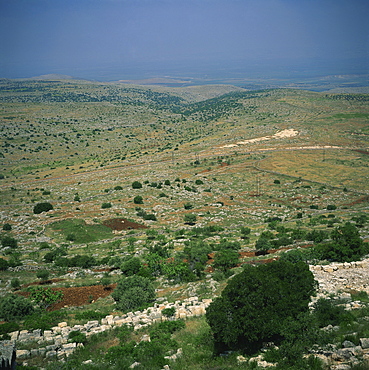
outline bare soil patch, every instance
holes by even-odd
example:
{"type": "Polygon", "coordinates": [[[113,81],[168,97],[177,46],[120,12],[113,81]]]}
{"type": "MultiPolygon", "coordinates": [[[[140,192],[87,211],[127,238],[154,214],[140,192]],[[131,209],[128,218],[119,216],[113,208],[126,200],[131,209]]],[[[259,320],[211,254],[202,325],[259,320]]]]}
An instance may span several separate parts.
{"type": "MultiPolygon", "coordinates": [[[[63,299],[49,308],[48,311],[53,311],[58,310],[64,307],[79,306],[89,304],[95,301],[99,298],[104,298],[110,295],[115,288],[117,284],[112,284],[108,286],[98,285],[78,287],[61,288],[50,288],[54,291],[63,291],[63,299]]],[[[30,293],[28,292],[19,292],[19,294],[23,296],[28,297],[30,293]]]]}
{"type": "Polygon", "coordinates": [[[103,221],[103,225],[104,225],[114,230],[118,231],[136,229],[144,229],[148,228],[147,226],[133,222],[127,220],[123,218],[113,218],[115,219],[111,219],[103,221]]]}

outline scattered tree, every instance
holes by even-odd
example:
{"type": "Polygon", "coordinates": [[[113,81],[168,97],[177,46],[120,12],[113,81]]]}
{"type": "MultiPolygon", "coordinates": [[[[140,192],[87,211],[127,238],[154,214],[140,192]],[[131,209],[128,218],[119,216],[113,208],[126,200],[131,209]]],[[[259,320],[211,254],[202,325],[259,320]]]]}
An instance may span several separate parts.
{"type": "Polygon", "coordinates": [[[43,212],[47,212],[54,209],[51,203],[47,202],[42,202],[37,204],[36,204],[33,209],[33,213],[35,214],[39,214],[43,212]]]}
{"type": "Polygon", "coordinates": [[[17,320],[33,313],[34,309],[32,304],[30,300],[22,296],[17,295],[13,294],[9,294],[0,300],[0,317],[7,321],[17,320]]]}
{"type": "Polygon", "coordinates": [[[139,195],[135,196],[133,201],[134,201],[135,204],[143,204],[143,197],[139,195]]]}
{"type": "Polygon", "coordinates": [[[5,231],[10,231],[12,230],[12,226],[8,223],[6,223],[4,224],[2,229],[5,231]]]}
{"type": "Polygon", "coordinates": [[[4,248],[7,247],[13,248],[17,248],[18,244],[17,240],[14,238],[9,236],[5,236],[1,239],[1,243],[4,248]]]}
{"type": "Polygon", "coordinates": [[[124,312],[134,311],[149,305],[155,298],[155,289],[150,280],[141,276],[133,275],[133,276],[122,278],[118,283],[117,287],[112,293],[113,298],[116,302],[116,308],[124,312]]]}
{"type": "Polygon", "coordinates": [[[186,224],[193,225],[195,224],[197,220],[197,216],[194,214],[187,214],[184,216],[184,220],[186,224]]]}
{"type": "Polygon", "coordinates": [[[106,202],[102,203],[102,204],[101,208],[104,209],[111,208],[112,206],[113,205],[109,202],[106,202]]]}
{"type": "Polygon", "coordinates": [[[135,189],[141,189],[142,187],[142,183],[138,181],[134,181],[132,184],[132,188],[135,189]]]}
{"type": "Polygon", "coordinates": [[[5,259],[1,258],[0,259],[0,271],[4,271],[8,269],[9,265],[7,261],[5,259]]]}
{"type": "Polygon", "coordinates": [[[42,282],[46,282],[49,279],[50,273],[48,270],[38,270],[36,274],[37,278],[39,278],[42,282]]]}
{"type": "Polygon", "coordinates": [[[142,264],[139,258],[137,257],[133,257],[122,263],[121,269],[122,273],[126,276],[131,276],[138,273],[142,267],[142,264]]]}

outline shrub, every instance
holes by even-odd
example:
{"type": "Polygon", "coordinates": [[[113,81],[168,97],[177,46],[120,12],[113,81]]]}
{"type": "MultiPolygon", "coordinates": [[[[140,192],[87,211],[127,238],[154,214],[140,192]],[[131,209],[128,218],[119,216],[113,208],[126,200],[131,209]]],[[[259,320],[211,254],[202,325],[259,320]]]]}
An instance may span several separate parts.
{"type": "Polygon", "coordinates": [[[71,241],[72,242],[77,240],[75,239],[77,239],[75,234],[71,233],[70,233],[66,235],[66,239],[67,241],[71,241]]]}
{"type": "Polygon", "coordinates": [[[102,204],[101,208],[104,209],[111,208],[112,206],[113,205],[109,202],[106,202],[102,203],[102,204]]]}
{"type": "Polygon", "coordinates": [[[85,343],[87,339],[86,336],[86,334],[79,331],[71,331],[68,336],[68,338],[70,342],[79,343],[85,343]]]}
{"type": "Polygon", "coordinates": [[[19,289],[21,284],[20,283],[19,279],[17,278],[15,278],[11,280],[11,287],[14,289],[19,289]]]}
{"type": "Polygon", "coordinates": [[[12,237],[8,236],[4,236],[1,241],[2,246],[5,247],[16,248],[18,245],[18,243],[16,239],[12,237]]]}
{"type": "Polygon", "coordinates": [[[42,202],[37,204],[36,204],[33,209],[33,213],[35,214],[39,214],[43,212],[47,212],[54,209],[51,203],[47,202],[42,202]]]}
{"type": "Polygon", "coordinates": [[[4,271],[8,269],[9,265],[7,261],[5,259],[1,258],[0,259],[0,271],[4,271]]]}
{"type": "Polygon", "coordinates": [[[274,179],[274,184],[280,184],[280,180],[276,179],[275,181],[274,179]]]}
{"type": "Polygon", "coordinates": [[[8,223],[6,223],[4,224],[2,229],[5,231],[9,231],[12,230],[12,226],[8,223]]]}
{"type": "Polygon", "coordinates": [[[99,312],[92,310],[87,310],[89,311],[80,312],[76,312],[75,317],[76,320],[100,320],[106,316],[106,314],[101,312],[99,312]]]}
{"type": "Polygon", "coordinates": [[[223,272],[224,272],[230,268],[234,267],[237,265],[239,257],[239,253],[234,250],[229,249],[225,249],[225,250],[220,251],[215,254],[213,266],[218,269],[219,269],[223,272]]]}
{"type": "Polygon", "coordinates": [[[348,323],[354,321],[354,316],[350,312],[345,310],[343,306],[340,306],[334,303],[334,301],[329,299],[320,298],[314,305],[314,315],[317,321],[319,327],[324,327],[328,325],[332,325],[335,326],[348,323]]]}
{"type": "Polygon", "coordinates": [[[175,307],[169,307],[171,308],[166,308],[161,311],[161,312],[164,316],[170,318],[168,317],[173,317],[176,311],[175,307]]]}
{"type": "Polygon", "coordinates": [[[150,280],[146,278],[139,276],[136,275],[128,277],[122,278],[118,283],[116,289],[112,292],[112,296],[116,303],[116,308],[124,312],[134,311],[144,307],[150,304],[154,300],[155,296],[155,289],[150,280]]]}
{"type": "Polygon", "coordinates": [[[193,205],[192,204],[188,202],[189,203],[185,203],[184,205],[184,209],[188,210],[193,208],[193,205]]]}
{"type": "Polygon", "coordinates": [[[203,181],[199,179],[197,179],[196,181],[195,179],[195,184],[198,185],[202,185],[203,183],[203,181]]]}
{"type": "Polygon", "coordinates": [[[186,214],[184,217],[184,221],[186,224],[193,225],[195,224],[197,220],[197,216],[194,214],[186,214]]]}
{"type": "Polygon", "coordinates": [[[128,260],[122,263],[121,269],[122,273],[126,276],[131,276],[139,272],[142,266],[142,264],[139,258],[137,257],[133,257],[128,260]]]}
{"type": "Polygon", "coordinates": [[[119,190],[123,190],[123,187],[118,185],[119,186],[115,186],[114,189],[114,190],[119,191],[119,190]]]}
{"type": "Polygon", "coordinates": [[[0,335],[13,332],[19,330],[20,328],[18,324],[14,322],[7,322],[9,323],[0,324],[0,335]]]}
{"type": "Polygon", "coordinates": [[[248,239],[251,232],[251,229],[248,227],[241,227],[241,239],[248,239]]]}
{"type": "Polygon", "coordinates": [[[326,209],[329,210],[335,210],[338,208],[334,205],[327,205],[326,209]]]}
{"type": "Polygon", "coordinates": [[[271,250],[272,246],[272,245],[269,239],[264,237],[261,237],[256,241],[255,246],[256,250],[261,254],[267,254],[270,248],[271,250]]]}
{"type": "Polygon", "coordinates": [[[4,320],[9,321],[20,319],[26,316],[31,314],[34,310],[33,306],[30,300],[24,297],[13,294],[9,294],[1,299],[0,304],[0,315],[4,320]]]}
{"type": "Polygon", "coordinates": [[[141,189],[142,187],[142,183],[138,181],[134,181],[132,184],[132,188],[135,189],[141,189]]]}
{"type": "Polygon", "coordinates": [[[369,244],[364,242],[360,237],[358,229],[351,223],[347,222],[345,225],[336,227],[331,234],[332,242],[328,242],[323,244],[317,245],[315,249],[322,259],[339,262],[349,262],[359,260],[363,256],[369,252],[369,244]]]}
{"type": "Polygon", "coordinates": [[[38,270],[36,274],[37,278],[41,279],[43,281],[47,281],[50,275],[50,272],[47,270],[38,270]]]}
{"type": "Polygon", "coordinates": [[[142,196],[136,195],[138,196],[135,196],[133,201],[134,201],[135,204],[143,204],[143,200],[142,196]]]}
{"type": "Polygon", "coordinates": [[[65,320],[67,314],[66,311],[57,310],[57,311],[48,312],[44,311],[38,312],[26,317],[23,324],[23,328],[27,330],[32,330],[37,329],[48,330],[55,326],[60,322],[65,320]]]}
{"type": "Polygon", "coordinates": [[[145,214],[143,217],[144,221],[145,220],[157,221],[157,219],[155,215],[153,214],[145,214]]]}

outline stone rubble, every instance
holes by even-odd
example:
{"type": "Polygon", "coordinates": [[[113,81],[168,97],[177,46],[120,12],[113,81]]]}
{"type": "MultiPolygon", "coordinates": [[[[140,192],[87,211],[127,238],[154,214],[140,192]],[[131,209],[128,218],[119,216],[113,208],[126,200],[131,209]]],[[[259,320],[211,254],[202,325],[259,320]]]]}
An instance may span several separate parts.
{"type": "MultiPolygon", "coordinates": [[[[9,334],[11,338],[9,342],[15,345],[35,342],[39,344],[40,348],[29,350],[16,350],[16,360],[22,360],[37,356],[62,359],[67,357],[84,344],[72,342],[68,339],[69,333],[76,331],[83,333],[88,337],[92,335],[124,325],[132,326],[135,331],[153,324],[154,323],[174,319],[186,319],[192,317],[201,316],[206,313],[206,309],[213,300],[207,299],[199,300],[198,297],[191,297],[182,302],[178,301],[174,303],[162,302],[164,303],[157,303],[143,311],[130,312],[122,316],[117,316],[109,315],[99,321],[97,320],[92,320],[83,325],[76,325],[71,327],[65,322],[61,322],[50,330],[43,330],[38,329],[31,331],[26,330],[16,331],[9,334]],[[175,307],[175,314],[172,319],[162,315],[162,309],[175,307]]],[[[167,357],[174,360],[182,355],[182,349],[178,349],[177,353],[167,357]]],[[[150,338],[144,338],[141,340],[150,340],[150,338]]]]}

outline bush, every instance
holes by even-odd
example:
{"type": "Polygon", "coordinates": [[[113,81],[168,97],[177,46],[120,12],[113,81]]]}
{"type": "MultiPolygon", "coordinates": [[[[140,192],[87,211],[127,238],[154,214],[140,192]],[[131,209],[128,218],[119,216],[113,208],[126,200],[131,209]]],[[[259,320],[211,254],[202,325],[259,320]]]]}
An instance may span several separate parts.
{"type": "Polygon", "coordinates": [[[197,220],[197,216],[193,214],[186,214],[184,217],[184,221],[186,224],[193,225],[195,224],[197,220]]]}
{"type": "Polygon", "coordinates": [[[43,212],[47,212],[51,210],[53,210],[53,205],[48,202],[43,202],[36,204],[33,209],[33,213],[35,214],[39,214],[43,212]]]}
{"type": "Polygon", "coordinates": [[[47,281],[50,275],[50,272],[47,270],[38,270],[36,274],[37,278],[41,279],[43,281],[47,281]]]}
{"type": "Polygon", "coordinates": [[[114,190],[119,191],[119,190],[123,190],[123,187],[118,185],[119,186],[115,186],[114,189],[114,190]]]}
{"type": "Polygon", "coordinates": [[[8,223],[6,223],[4,224],[2,229],[5,231],[9,231],[12,230],[12,226],[8,223]]]}
{"type": "Polygon", "coordinates": [[[188,202],[189,203],[185,203],[184,205],[184,209],[188,210],[193,208],[193,205],[192,204],[188,202]]]}
{"type": "Polygon", "coordinates": [[[168,317],[173,317],[176,311],[175,307],[169,307],[171,308],[166,308],[161,311],[161,312],[164,316],[170,318],[168,317]]]}
{"type": "Polygon", "coordinates": [[[111,208],[112,206],[113,205],[109,202],[106,202],[102,203],[102,204],[101,208],[104,209],[111,208]]]}
{"type": "Polygon", "coordinates": [[[1,243],[4,248],[7,247],[13,248],[17,248],[18,244],[17,240],[15,238],[8,236],[4,236],[1,241],[1,243]]]}
{"type": "Polygon", "coordinates": [[[138,181],[134,181],[132,184],[132,188],[135,189],[140,189],[142,188],[142,184],[138,181]]]}
{"type": "Polygon", "coordinates": [[[8,269],[9,265],[7,261],[5,259],[1,258],[0,259],[0,271],[4,271],[8,269]]]}
{"type": "Polygon", "coordinates": [[[80,343],[85,343],[87,339],[85,334],[79,331],[71,331],[68,336],[69,342],[80,343]]]}
{"type": "Polygon", "coordinates": [[[76,312],[75,317],[76,320],[100,320],[105,317],[106,317],[106,314],[101,312],[99,312],[92,310],[87,310],[89,311],[80,312],[76,312]]]}
{"type": "Polygon", "coordinates": [[[271,250],[272,246],[272,245],[269,239],[264,237],[261,237],[256,241],[255,246],[256,250],[261,254],[267,254],[270,248],[271,250]]]}
{"type": "Polygon", "coordinates": [[[46,312],[37,312],[31,315],[26,317],[23,324],[23,328],[27,330],[32,330],[37,329],[48,330],[55,326],[60,322],[65,320],[67,315],[66,311],[56,310],[58,311],[46,312]]]}
{"type": "Polygon", "coordinates": [[[15,278],[11,280],[11,287],[14,289],[19,289],[21,284],[20,283],[19,279],[17,278],[15,278]]]}
{"type": "Polygon", "coordinates": [[[145,214],[143,217],[144,221],[145,220],[157,221],[157,219],[155,215],[153,214],[145,214]]]}
{"type": "Polygon", "coordinates": [[[1,299],[0,304],[0,317],[7,321],[11,321],[23,318],[24,317],[33,313],[34,309],[32,304],[30,300],[24,297],[13,294],[9,294],[1,299]]]}
{"type": "Polygon", "coordinates": [[[131,276],[139,272],[142,267],[142,264],[139,258],[137,257],[133,257],[128,260],[122,263],[121,269],[122,273],[126,276],[131,276]]]}
{"type": "Polygon", "coordinates": [[[354,316],[350,312],[345,310],[343,306],[340,306],[334,303],[334,301],[329,299],[320,298],[314,305],[314,315],[317,321],[319,327],[324,327],[328,325],[337,326],[351,322],[354,320],[354,316]]]}
{"type": "Polygon", "coordinates": [[[314,248],[319,255],[321,259],[339,262],[350,262],[358,260],[363,256],[369,252],[369,245],[361,239],[358,229],[351,223],[347,222],[344,226],[339,226],[332,231],[331,236],[333,241],[318,245],[314,248]]]}
{"type": "Polygon", "coordinates": [[[329,210],[335,210],[338,208],[334,205],[327,205],[326,209],[329,210]]]}
{"type": "Polygon", "coordinates": [[[120,280],[116,288],[112,293],[113,299],[117,302],[116,305],[117,309],[125,312],[134,311],[149,305],[155,298],[155,289],[150,280],[146,278],[140,276],[134,275],[135,276],[126,277],[120,280]]]}
{"type": "Polygon", "coordinates": [[[20,328],[18,324],[14,322],[7,322],[9,323],[0,324],[0,335],[13,332],[19,330],[20,328]]]}
{"type": "Polygon", "coordinates": [[[294,264],[282,261],[276,261],[272,263],[254,266],[247,265],[242,272],[231,279],[221,295],[212,302],[206,311],[206,318],[213,333],[216,351],[221,352],[227,349],[242,350],[253,354],[261,347],[263,342],[272,342],[279,343],[283,338],[283,330],[289,321],[297,320],[301,313],[308,313],[310,297],[315,288],[314,277],[307,264],[300,262],[294,264]]]}
{"type": "Polygon", "coordinates": [[[138,196],[140,195],[136,196],[135,196],[133,201],[134,201],[135,204],[143,204],[143,200],[142,196],[138,196]]]}
{"type": "Polygon", "coordinates": [[[214,259],[213,266],[218,269],[224,272],[229,269],[236,266],[238,262],[239,258],[239,253],[234,250],[230,249],[226,249],[216,253],[214,259]]]}

